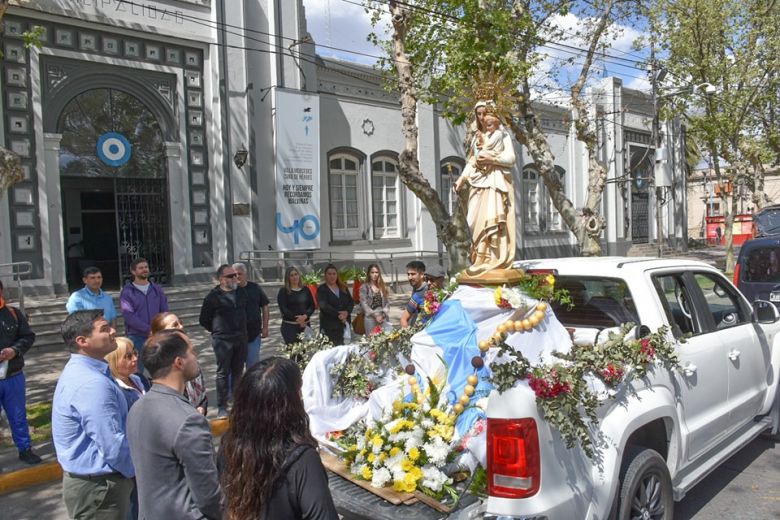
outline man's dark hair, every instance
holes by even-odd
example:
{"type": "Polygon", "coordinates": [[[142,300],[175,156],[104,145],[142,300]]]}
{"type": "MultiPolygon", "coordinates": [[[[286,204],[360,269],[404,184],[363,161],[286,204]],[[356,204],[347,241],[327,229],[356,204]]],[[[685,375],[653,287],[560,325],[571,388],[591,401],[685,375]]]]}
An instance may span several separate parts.
{"type": "Polygon", "coordinates": [[[221,265],[220,265],[217,271],[217,278],[221,278],[226,268],[232,268],[232,264],[223,264],[221,265]]]}
{"type": "Polygon", "coordinates": [[[426,269],[425,265],[422,261],[418,260],[413,260],[406,264],[406,268],[408,269],[412,269],[418,272],[419,273],[425,273],[426,269]]]}
{"type": "Polygon", "coordinates": [[[94,322],[103,317],[103,309],[89,309],[76,311],[68,315],[63,322],[61,326],[61,331],[64,342],[71,348],[76,348],[75,339],[80,336],[88,337],[92,334],[94,322]]]}
{"type": "Polygon", "coordinates": [[[92,267],[88,267],[83,270],[83,278],[85,278],[90,275],[97,274],[101,274],[101,270],[97,267],[91,266],[92,267]]]}
{"type": "Polygon", "coordinates": [[[133,260],[130,265],[129,268],[131,272],[135,270],[139,264],[143,263],[147,263],[148,265],[148,261],[144,258],[140,257],[133,260]]]}
{"type": "Polygon", "coordinates": [[[164,377],[170,372],[174,361],[177,357],[185,357],[188,349],[188,343],[183,332],[171,329],[165,329],[151,336],[145,343],[143,347],[141,356],[145,367],[149,372],[153,379],[157,378],[164,377]]]}

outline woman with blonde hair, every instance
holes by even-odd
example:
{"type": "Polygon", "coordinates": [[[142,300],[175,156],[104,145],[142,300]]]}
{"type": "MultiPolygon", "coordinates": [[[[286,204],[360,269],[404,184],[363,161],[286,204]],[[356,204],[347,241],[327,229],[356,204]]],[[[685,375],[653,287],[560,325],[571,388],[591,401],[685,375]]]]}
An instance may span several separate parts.
{"type": "Polygon", "coordinates": [[[368,266],[366,271],[367,275],[366,282],[360,286],[360,303],[361,309],[364,314],[365,331],[367,335],[373,335],[378,333],[389,326],[389,313],[388,290],[383,280],[379,264],[373,263],[368,266]]]}
{"type": "MultiPolygon", "coordinates": [[[[194,407],[204,416],[207,414],[208,400],[204,377],[200,370],[197,377],[193,380],[187,382],[185,388],[185,396],[194,407]]],[[[160,331],[173,329],[183,331],[183,325],[177,316],[171,312],[164,312],[155,315],[151,322],[150,337],[160,331]]]]}
{"type": "Polygon", "coordinates": [[[135,349],[132,340],[126,337],[116,337],[117,348],[113,351],[105,356],[106,361],[107,361],[112,375],[121,389],[127,401],[128,409],[149,389],[150,385],[146,382],[136,373],[138,362],[138,354],[135,349]]]}
{"type": "Polygon", "coordinates": [[[303,285],[300,272],[295,266],[289,266],[285,273],[285,285],[278,290],[277,301],[282,318],[281,333],[286,344],[297,343],[299,335],[309,326],[309,320],[315,309],[314,300],[310,290],[303,285]]]}
{"type": "MultiPolygon", "coordinates": [[[[135,349],[133,341],[127,337],[116,337],[117,348],[104,357],[108,363],[110,371],[126,400],[128,409],[148,391],[151,385],[145,377],[137,373],[139,353],[135,349]]],[[[138,518],[138,499],[137,490],[134,485],[130,498],[127,520],[134,520],[138,518]]]]}

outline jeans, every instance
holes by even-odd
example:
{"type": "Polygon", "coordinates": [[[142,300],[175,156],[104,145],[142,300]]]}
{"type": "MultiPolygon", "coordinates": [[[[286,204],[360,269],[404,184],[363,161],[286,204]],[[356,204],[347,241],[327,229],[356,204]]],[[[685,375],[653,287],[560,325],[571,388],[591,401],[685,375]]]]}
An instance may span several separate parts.
{"type": "Polygon", "coordinates": [[[29,432],[29,428],[26,416],[26,390],[25,386],[26,380],[23,372],[19,372],[13,376],[0,380],[0,403],[7,416],[14,442],[19,452],[21,452],[31,447],[31,440],[29,432]]]}
{"type": "Polygon", "coordinates": [[[145,342],[148,337],[141,335],[129,335],[128,338],[132,341],[138,355],[137,368],[137,373],[143,375],[147,377],[144,372],[144,367],[142,355],[142,349],[145,342]]]}
{"type": "Polygon", "coordinates": [[[247,359],[247,342],[246,337],[227,337],[212,336],[212,346],[214,350],[217,363],[216,376],[217,404],[218,408],[226,408],[228,403],[231,378],[234,387],[237,385],[247,359]]]}
{"type": "Polygon", "coordinates": [[[246,362],[246,368],[247,370],[253,366],[259,359],[260,352],[261,346],[261,333],[253,340],[248,343],[248,346],[246,362]]]}

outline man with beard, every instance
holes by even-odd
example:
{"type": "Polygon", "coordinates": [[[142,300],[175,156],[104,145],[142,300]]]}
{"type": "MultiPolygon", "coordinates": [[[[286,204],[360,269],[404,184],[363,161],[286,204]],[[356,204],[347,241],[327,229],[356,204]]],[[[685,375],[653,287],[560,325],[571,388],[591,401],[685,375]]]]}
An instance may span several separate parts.
{"type": "Polygon", "coordinates": [[[153,380],[153,386],[130,410],[127,427],[128,440],[137,475],[140,519],[162,518],[196,520],[222,518],[221,495],[217,470],[214,458],[211,432],[207,419],[196,410],[183,395],[186,382],[195,378],[199,372],[197,355],[188,337],[181,330],[164,330],[152,336],[146,344],[143,354],[145,364],[153,380]]]}
{"type": "Polygon", "coordinates": [[[205,298],[200,312],[199,323],[210,332],[217,363],[216,377],[218,418],[226,418],[231,383],[235,388],[242,373],[247,356],[247,317],[248,309],[246,292],[238,289],[237,272],[230,264],[222,264],[216,273],[220,283],[205,298]]]}
{"type": "Polygon", "coordinates": [[[151,321],[155,315],[169,310],[168,302],[164,292],[160,286],[149,281],[150,270],[147,260],[143,258],[137,258],[130,265],[130,272],[133,277],[132,281],[124,286],[120,294],[120,306],[124,319],[126,334],[132,341],[139,357],[137,370],[138,374],[144,375],[144,367],[141,354],[143,345],[150,333],[151,321]]]}

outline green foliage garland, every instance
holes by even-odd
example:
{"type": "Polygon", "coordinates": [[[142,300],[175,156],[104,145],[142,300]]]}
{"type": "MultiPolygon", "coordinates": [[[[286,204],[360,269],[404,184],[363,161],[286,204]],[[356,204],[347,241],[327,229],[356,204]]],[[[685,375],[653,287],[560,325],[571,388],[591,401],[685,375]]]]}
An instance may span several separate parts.
{"type": "Polygon", "coordinates": [[[599,397],[588,387],[587,376],[594,376],[602,380],[608,388],[614,388],[620,384],[644,377],[652,363],[659,362],[672,370],[679,366],[674,344],[667,339],[668,327],[664,326],[644,338],[636,339],[626,337],[635,328],[633,323],[622,324],[618,332],[610,332],[607,340],[597,345],[573,346],[569,353],[553,352],[560,361],[549,365],[532,366],[526,357],[503,342],[499,346],[499,355],[491,366],[492,376],[490,381],[501,394],[512,387],[518,380],[526,379],[536,396],[537,403],[545,420],[559,431],[567,447],[572,448],[578,443],[587,456],[593,458],[594,451],[590,428],[598,424],[596,412],[600,404],[599,397]]]}

